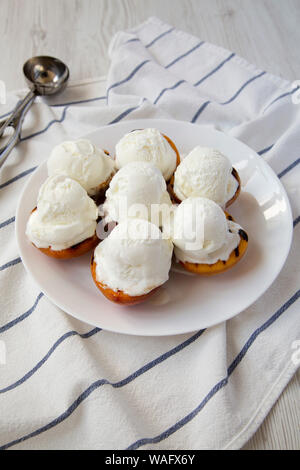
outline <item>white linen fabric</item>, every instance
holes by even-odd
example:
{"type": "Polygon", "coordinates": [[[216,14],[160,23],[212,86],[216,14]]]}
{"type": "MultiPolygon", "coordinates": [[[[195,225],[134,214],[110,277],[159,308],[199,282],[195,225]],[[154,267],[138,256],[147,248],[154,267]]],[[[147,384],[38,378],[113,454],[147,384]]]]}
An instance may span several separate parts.
{"type": "MultiPolygon", "coordinates": [[[[299,363],[299,277],[300,219],[299,178],[300,118],[299,91],[289,82],[258,69],[233,53],[177,30],[155,18],[151,18],[132,30],[118,33],[110,45],[111,66],[107,78],[71,85],[59,96],[46,100],[38,99],[26,118],[21,141],[1,169],[0,190],[0,271],[1,293],[0,328],[0,449],[240,449],[256,430],[296,370],[299,363]],[[65,139],[75,139],[104,125],[136,118],[173,118],[212,126],[242,140],[257,151],[275,170],[288,192],[294,217],[294,236],[290,255],[277,280],[256,303],[231,320],[200,332],[170,337],[137,337],[110,333],[80,322],[64,313],[42,294],[25,271],[17,249],[14,230],[16,204],[24,184],[37,165],[47,158],[52,147],[65,139]]],[[[24,94],[24,90],[9,94],[0,114],[6,114],[24,94]]]]}

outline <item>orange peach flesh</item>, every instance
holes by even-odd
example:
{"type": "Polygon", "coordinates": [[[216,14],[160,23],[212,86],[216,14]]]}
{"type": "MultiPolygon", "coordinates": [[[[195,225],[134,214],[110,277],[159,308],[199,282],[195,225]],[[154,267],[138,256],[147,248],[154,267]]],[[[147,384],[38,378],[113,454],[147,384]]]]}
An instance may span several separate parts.
{"type": "Polygon", "coordinates": [[[162,134],[164,138],[165,138],[176,154],[176,168],[180,163],[180,156],[178,151],[173,141],[167,136],[163,134],[162,134]]]}
{"type": "MultiPolygon", "coordinates": [[[[201,264],[185,262],[179,261],[182,266],[188,271],[201,275],[212,275],[224,272],[232,267],[242,258],[246,251],[248,244],[248,236],[244,230],[239,230],[240,238],[240,242],[238,246],[231,253],[228,259],[225,261],[220,260],[213,264],[201,264]]],[[[226,218],[229,220],[234,221],[233,217],[225,211],[226,218]]]]}
{"type": "Polygon", "coordinates": [[[238,186],[235,193],[231,199],[226,203],[226,207],[230,206],[237,198],[239,196],[241,189],[241,181],[238,173],[236,169],[234,167],[232,170],[232,174],[237,181],[238,182],[238,186]]]}
{"type": "MultiPolygon", "coordinates": [[[[99,244],[99,239],[95,233],[93,236],[77,244],[65,249],[61,250],[52,250],[51,247],[43,248],[38,247],[32,243],[33,247],[34,246],[46,255],[58,259],[69,259],[83,255],[95,248],[99,244]]],[[[32,213],[37,210],[36,206],[32,211],[32,213]]]]}
{"type": "Polygon", "coordinates": [[[114,291],[104,284],[98,281],[96,277],[96,264],[94,260],[94,256],[92,256],[91,261],[91,271],[93,279],[95,283],[98,288],[107,299],[120,305],[132,305],[140,303],[146,300],[160,288],[158,287],[149,292],[149,293],[138,296],[131,296],[127,294],[120,290],[114,291]]]}
{"type": "Polygon", "coordinates": [[[39,248],[34,245],[37,248],[43,253],[48,256],[58,259],[69,259],[81,256],[87,253],[93,249],[98,245],[99,239],[95,232],[94,236],[93,236],[77,244],[65,249],[61,250],[52,250],[51,247],[45,248],[39,248]]]}

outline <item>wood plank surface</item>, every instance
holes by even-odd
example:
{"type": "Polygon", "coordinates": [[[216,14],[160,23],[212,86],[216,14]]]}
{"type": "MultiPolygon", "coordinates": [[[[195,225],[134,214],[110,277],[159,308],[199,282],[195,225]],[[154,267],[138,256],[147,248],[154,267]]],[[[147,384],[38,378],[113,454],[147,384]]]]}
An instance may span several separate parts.
{"type": "Polygon", "coordinates": [[[50,0],[0,0],[0,29],[1,33],[0,50],[0,78],[6,82],[8,90],[23,87],[22,64],[30,57],[41,54],[47,54],[57,56],[69,64],[73,80],[88,78],[106,74],[109,64],[107,49],[110,41],[116,31],[129,28],[145,20],[150,16],[156,16],[177,27],[196,35],[205,40],[232,50],[263,69],[293,81],[300,78],[300,63],[297,46],[300,42],[300,0],[50,0]]]}

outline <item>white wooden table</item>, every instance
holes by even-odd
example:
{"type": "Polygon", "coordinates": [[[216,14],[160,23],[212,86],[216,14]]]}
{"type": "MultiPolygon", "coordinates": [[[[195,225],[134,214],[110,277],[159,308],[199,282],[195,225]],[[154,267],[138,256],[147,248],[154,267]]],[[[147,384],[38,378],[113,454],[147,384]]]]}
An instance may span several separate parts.
{"type": "MultiPolygon", "coordinates": [[[[47,0],[0,0],[0,80],[5,80],[7,91],[23,87],[22,66],[26,59],[36,55],[46,54],[58,57],[69,65],[72,79],[75,80],[104,75],[108,72],[109,62],[107,51],[108,45],[114,33],[120,30],[129,28],[143,21],[150,16],[157,16],[176,27],[192,33],[205,40],[232,50],[263,69],[293,81],[300,78],[299,46],[300,42],[300,0],[47,0]]],[[[300,374],[299,372],[290,383],[273,408],[258,431],[243,449],[300,449],[299,425],[300,421],[299,396],[300,374]]]]}

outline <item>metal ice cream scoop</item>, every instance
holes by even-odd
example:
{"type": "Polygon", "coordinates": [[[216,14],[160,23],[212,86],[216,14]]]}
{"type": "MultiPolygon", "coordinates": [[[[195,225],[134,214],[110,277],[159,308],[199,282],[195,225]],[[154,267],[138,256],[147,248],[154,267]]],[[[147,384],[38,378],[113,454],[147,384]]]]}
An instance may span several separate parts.
{"type": "Polygon", "coordinates": [[[55,94],[63,90],[67,83],[69,76],[69,69],[63,62],[55,58],[47,56],[38,56],[30,59],[23,65],[23,71],[26,81],[29,86],[30,90],[27,94],[24,99],[20,101],[12,113],[7,118],[0,122],[0,137],[2,137],[8,126],[12,126],[15,130],[6,145],[0,149],[0,168],[1,168],[9,154],[19,140],[23,121],[36,96],[42,96],[55,94]]]}

